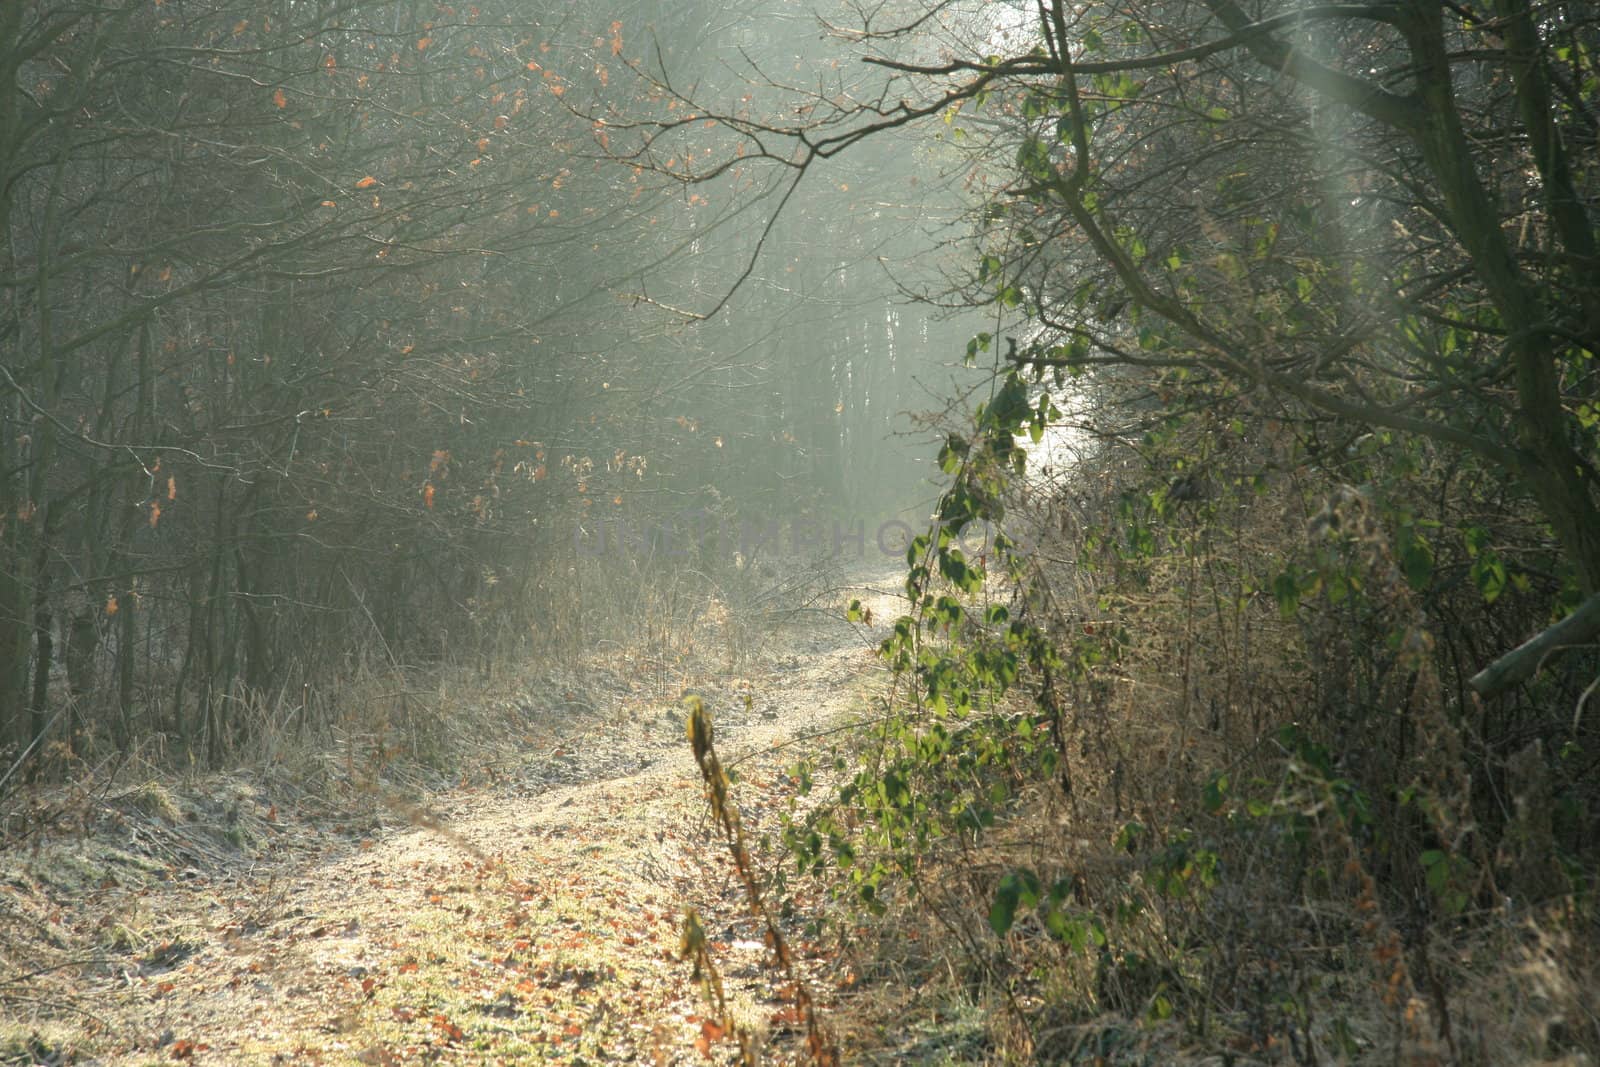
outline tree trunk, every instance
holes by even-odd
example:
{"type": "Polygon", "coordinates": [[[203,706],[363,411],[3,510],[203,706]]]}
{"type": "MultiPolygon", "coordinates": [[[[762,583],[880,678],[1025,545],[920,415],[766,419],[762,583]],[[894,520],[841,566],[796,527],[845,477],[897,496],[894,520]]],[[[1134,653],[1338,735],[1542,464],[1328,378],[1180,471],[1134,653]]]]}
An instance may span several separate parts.
{"type": "Polygon", "coordinates": [[[1545,515],[1587,594],[1600,591],[1600,514],[1593,468],[1569,442],[1553,337],[1555,320],[1520,267],[1498,222],[1499,215],[1476,172],[1473,153],[1460,124],[1444,40],[1440,4],[1410,4],[1401,23],[1416,63],[1417,92],[1428,117],[1413,134],[1440,189],[1452,229],[1470,256],[1473,267],[1502,318],[1507,333],[1506,350],[1513,364],[1519,453],[1515,471],[1545,515]]]}
{"type": "Polygon", "coordinates": [[[50,576],[47,562],[48,540],[41,538],[33,593],[34,671],[29,705],[30,715],[30,741],[40,739],[47,729],[49,718],[49,676],[53,663],[52,617],[50,607],[50,576]]]}

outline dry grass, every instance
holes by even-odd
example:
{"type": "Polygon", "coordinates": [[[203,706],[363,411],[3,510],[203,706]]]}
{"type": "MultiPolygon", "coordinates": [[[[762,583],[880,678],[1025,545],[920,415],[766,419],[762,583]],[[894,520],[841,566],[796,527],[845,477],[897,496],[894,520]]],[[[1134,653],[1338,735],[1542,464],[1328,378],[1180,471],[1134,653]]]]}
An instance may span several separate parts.
{"type": "MultiPolygon", "coordinates": [[[[1155,551],[1129,554],[1114,550],[1130,517],[1118,502],[1143,499],[1139,462],[1033,499],[1034,565],[1022,603],[1067,652],[1087,642],[1108,653],[1100,666],[1073,676],[1066,753],[1071,785],[1036,779],[981,842],[936,839],[882,918],[843,909],[842,939],[864,984],[843,1025],[874,1062],[1301,1064],[1600,1063],[1600,1014],[1592,848],[1574,853],[1573,824],[1593,823],[1581,787],[1553,801],[1566,779],[1518,787],[1518,758],[1530,761],[1522,777],[1545,782],[1549,750],[1518,757],[1535,732],[1566,720],[1548,708],[1490,709],[1459,701],[1458,674],[1505,634],[1540,623],[1513,592],[1492,612],[1451,574],[1450,542],[1435,533],[1436,580],[1421,593],[1402,577],[1387,517],[1325,474],[1236,454],[1233,462],[1288,471],[1245,493],[1218,487],[1221,504],[1134,515],[1153,525],[1155,551]],[[1021,868],[1071,885],[1067,911],[1104,929],[1105,945],[1070,949],[1028,911],[1002,939],[987,924],[1001,876],[1021,868]],[[1329,552],[1346,561],[1362,595],[1335,601],[1314,590],[1286,615],[1272,592],[1273,575],[1329,552]],[[1435,886],[1429,863],[1464,865],[1435,886]],[[1569,866],[1556,872],[1554,824],[1569,866]]],[[[1425,470],[1401,499],[1447,500],[1425,489],[1425,470]]]]}
{"type": "MultiPolygon", "coordinates": [[[[255,1062],[315,1047],[327,1062],[360,1062],[362,1050],[415,1047],[470,1053],[436,1014],[516,1061],[607,1061],[622,1046],[649,1059],[661,1047],[671,1062],[695,1059],[697,993],[674,966],[677,905],[687,897],[735,929],[738,897],[689,865],[697,853],[721,868],[710,840],[679,841],[699,812],[695,794],[662,777],[651,786],[661,803],[643,804],[638,791],[606,791],[606,780],[630,781],[684,747],[676,699],[684,685],[699,685],[722,712],[775,739],[850,702],[831,674],[847,661],[833,658],[769,680],[781,643],[736,648],[732,631],[771,576],[750,575],[741,594],[696,577],[644,594],[617,575],[608,595],[663,616],[631,626],[575,614],[558,625],[587,628],[571,643],[548,641],[537,655],[402,669],[379,654],[357,663],[335,691],[235,709],[253,717],[225,772],[174,767],[158,745],[94,767],[69,758],[67,781],[12,796],[1,870],[0,1063],[83,1062],[131,1046],[166,1061],[196,1038],[232,1049],[226,1062],[255,1062]],[[330,950],[359,943],[395,956],[372,991],[344,972],[311,979],[330,950]],[[288,1017],[249,991],[260,981],[284,990],[297,968],[288,945],[304,957],[318,1017],[288,1017]],[[636,1014],[614,1010],[643,989],[675,1023],[660,1034],[634,1032],[636,1014]],[[416,890],[402,899],[365,893],[368,876],[416,890]],[[161,1017],[204,1019],[163,1039],[161,1017]],[[269,1016],[247,1034],[237,1026],[265,1003],[269,1016]],[[248,950],[266,971],[240,970],[232,958],[248,950]],[[518,967],[484,964],[492,948],[518,967]],[[775,711],[801,692],[814,704],[775,711]],[[630,939],[625,952],[605,930],[630,939]]],[[[753,1032],[769,1026],[761,968],[739,936],[731,936],[739,1002],[753,1032]]],[[[753,819],[777,802],[761,790],[781,790],[780,756],[762,750],[744,766],[753,819]]]]}

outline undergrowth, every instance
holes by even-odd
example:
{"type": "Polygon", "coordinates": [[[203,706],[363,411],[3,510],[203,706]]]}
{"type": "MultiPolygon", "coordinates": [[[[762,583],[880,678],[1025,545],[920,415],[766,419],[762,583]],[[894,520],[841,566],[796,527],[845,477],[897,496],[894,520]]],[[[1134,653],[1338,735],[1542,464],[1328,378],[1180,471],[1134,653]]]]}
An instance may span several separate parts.
{"type": "MultiPolygon", "coordinates": [[[[612,560],[576,560],[569,575],[573,596],[549,600],[534,629],[512,634],[513,617],[492,623],[505,631],[442,658],[401,661],[378,645],[321,688],[230,702],[228,738],[215,764],[156,733],[120,752],[98,738],[67,734],[44,750],[46,776],[14,776],[0,806],[0,880],[8,886],[0,935],[0,1062],[78,1062],[95,1055],[89,990],[107,975],[189,942],[186,918],[161,913],[138,893],[289,867],[327,849],[369,842],[386,828],[422,825],[455,839],[430,804],[435,793],[451,786],[535,788],[546,771],[583,775],[583,767],[567,768],[564,755],[593,732],[619,727],[633,707],[667,703],[691,679],[746,656],[756,613],[749,605],[772,576],[619,569],[612,560]]],[[[294,901],[284,897],[262,907],[291,909],[294,901]]]]}
{"type": "MultiPolygon", "coordinates": [[[[1236,397],[1090,439],[1068,471],[1030,477],[1019,436],[1039,436],[1062,413],[1013,374],[979,413],[974,434],[952,435],[940,458],[950,482],[931,530],[908,549],[906,591],[913,607],[879,648],[896,679],[886,716],[865,728],[855,761],[790,815],[773,891],[823,888],[836,903],[825,915],[872,998],[849,1007],[853,1032],[877,1031],[859,1055],[938,1062],[1413,1064],[1593,1063],[1600,1054],[1600,936],[1596,936],[1597,726],[1581,703],[1598,661],[1593,649],[1574,649],[1520,691],[1479,699],[1467,677],[1573,605],[1575,589],[1548,536],[1489,475],[1394,437],[1283,422],[1236,397]]],[[[827,780],[828,768],[803,763],[794,773],[803,784],[827,780]]]]}

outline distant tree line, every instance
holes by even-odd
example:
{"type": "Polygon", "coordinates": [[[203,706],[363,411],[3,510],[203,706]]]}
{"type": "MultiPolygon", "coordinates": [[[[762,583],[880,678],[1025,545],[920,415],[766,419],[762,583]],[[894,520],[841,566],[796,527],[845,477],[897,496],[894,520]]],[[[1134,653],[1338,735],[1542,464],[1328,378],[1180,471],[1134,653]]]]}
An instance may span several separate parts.
{"type": "Polygon", "coordinates": [[[150,740],[218,759],[271,699],[300,705],[365,654],[398,666],[551,635],[549,605],[562,601],[576,525],[622,507],[786,509],[855,487],[864,499],[908,472],[848,452],[852,434],[880,438],[904,405],[872,359],[893,318],[886,282],[865,289],[797,244],[786,267],[814,308],[830,284],[843,314],[799,310],[791,289],[755,287],[736,319],[699,328],[650,301],[645,276],[694,277],[699,231],[742,225],[734,202],[712,203],[606,157],[605,108],[666,106],[628,64],[646,52],[676,62],[784,43],[759,12],[728,20],[710,5],[620,4],[604,12],[564,4],[166,0],[97,4],[36,1],[0,7],[0,695],[0,742],[6,762],[150,740]]]}

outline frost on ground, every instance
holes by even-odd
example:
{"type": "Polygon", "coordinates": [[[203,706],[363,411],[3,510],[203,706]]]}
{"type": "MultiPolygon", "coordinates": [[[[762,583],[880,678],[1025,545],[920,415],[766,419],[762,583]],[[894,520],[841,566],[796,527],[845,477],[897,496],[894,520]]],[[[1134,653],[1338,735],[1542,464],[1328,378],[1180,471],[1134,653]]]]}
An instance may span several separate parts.
{"type": "MultiPolygon", "coordinates": [[[[106,1063],[703,1062],[731,1057],[678,950],[681,916],[688,905],[701,913],[740,1026],[762,1035],[772,1059],[792,1048],[794,1021],[767,967],[767,954],[708,821],[677,698],[685,688],[703,694],[714,715],[719,751],[739,771],[735,797],[752,827],[767,826],[793,793],[785,768],[816,735],[861,714],[875,681],[872,631],[842,622],[843,604],[860,596],[880,621],[901,615],[895,573],[859,570],[807,610],[775,623],[735,669],[713,645],[663,666],[632,661],[626,651],[541,676],[560,699],[528,702],[532,744],[464,784],[427,793],[374,784],[354,811],[274,788],[272,774],[141,785],[77,798],[73,826],[60,817],[33,820],[0,861],[0,1063],[106,1063]]],[[[824,1002],[853,982],[797,931],[795,943],[824,1002]]]]}

